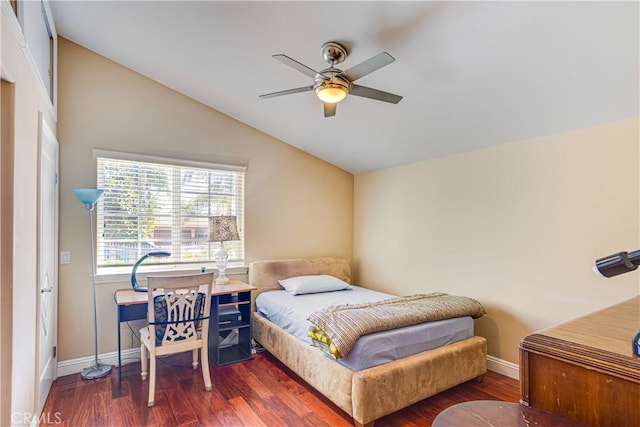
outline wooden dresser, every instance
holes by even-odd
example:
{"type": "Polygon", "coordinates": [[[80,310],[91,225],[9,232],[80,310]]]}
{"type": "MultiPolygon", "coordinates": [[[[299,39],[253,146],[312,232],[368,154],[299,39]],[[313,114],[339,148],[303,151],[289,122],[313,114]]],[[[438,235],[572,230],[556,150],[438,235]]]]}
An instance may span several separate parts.
{"type": "Polygon", "coordinates": [[[566,417],[590,426],[640,426],[640,357],[633,354],[631,340],[640,327],[640,296],[549,329],[526,336],[520,344],[520,365],[521,403],[566,417]]]}

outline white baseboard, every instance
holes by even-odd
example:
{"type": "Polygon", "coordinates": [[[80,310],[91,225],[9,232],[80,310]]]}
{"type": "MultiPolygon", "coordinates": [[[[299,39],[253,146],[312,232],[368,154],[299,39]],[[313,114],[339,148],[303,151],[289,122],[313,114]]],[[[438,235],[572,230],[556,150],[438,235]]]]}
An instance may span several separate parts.
{"type": "MultiPolygon", "coordinates": [[[[57,366],[58,372],[57,371],[58,376],[64,376],[79,373],[84,369],[92,365],[95,359],[94,355],[80,358],[67,360],[59,362],[57,366]]],[[[121,352],[122,365],[140,361],[140,347],[123,350],[121,352]]],[[[117,351],[98,355],[101,363],[117,366],[118,360],[118,354],[117,351]]]]}
{"type": "MultiPolygon", "coordinates": [[[[506,376],[513,379],[519,380],[519,365],[488,355],[487,358],[487,369],[506,376]]],[[[94,361],[94,356],[80,358],[67,360],[58,363],[58,376],[64,376],[79,373],[85,368],[90,366],[94,361]]],[[[122,364],[126,364],[140,361],[140,352],[139,348],[133,348],[122,350],[121,354],[122,364]]],[[[117,366],[117,352],[112,352],[99,355],[99,362],[109,364],[113,366],[117,366]]]]}
{"type": "Polygon", "coordinates": [[[506,376],[513,379],[519,380],[519,365],[488,355],[487,358],[487,369],[492,371],[506,376]]]}

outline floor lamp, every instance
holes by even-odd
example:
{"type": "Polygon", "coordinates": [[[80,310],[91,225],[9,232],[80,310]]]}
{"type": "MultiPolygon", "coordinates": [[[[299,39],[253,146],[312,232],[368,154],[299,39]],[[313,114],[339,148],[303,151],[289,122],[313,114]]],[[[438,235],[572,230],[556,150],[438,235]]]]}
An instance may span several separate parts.
{"type": "Polygon", "coordinates": [[[82,370],[81,375],[82,379],[96,379],[108,375],[113,368],[109,365],[101,364],[98,359],[98,346],[97,323],[96,293],[95,272],[95,257],[94,246],[93,223],[93,217],[92,212],[105,190],[97,189],[74,189],[73,192],[84,205],[87,210],[89,219],[90,239],[91,271],[93,298],[94,334],[94,345],[95,359],[93,364],[89,367],[82,370]]]}

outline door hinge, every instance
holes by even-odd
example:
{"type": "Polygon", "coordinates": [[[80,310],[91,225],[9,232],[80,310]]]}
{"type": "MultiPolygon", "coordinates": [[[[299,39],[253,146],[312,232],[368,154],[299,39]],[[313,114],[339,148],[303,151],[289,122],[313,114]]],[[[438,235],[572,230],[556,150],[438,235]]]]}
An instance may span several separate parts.
{"type": "Polygon", "coordinates": [[[58,175],[58,173],[56,173],[55,176],[55,183],[57,186],[58,182],[58,178],[59,180],[58,175]]]}
{"type": "Polygon", "coordinates": [[[56,358],[57,356],[57,346],[54,346],[53,349],[53,356],[51,357],[56,358]]]}

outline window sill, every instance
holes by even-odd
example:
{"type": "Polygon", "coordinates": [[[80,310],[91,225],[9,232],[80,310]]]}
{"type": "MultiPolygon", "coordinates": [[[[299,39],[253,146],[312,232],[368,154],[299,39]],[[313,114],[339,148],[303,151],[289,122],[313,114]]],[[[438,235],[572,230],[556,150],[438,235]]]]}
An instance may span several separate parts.
{"type": "MultiPolygon", "coordinates": [[[[200,272],[203,267],[207,273],[213,271],[217,274],[218,270],[214,264],[205,264],[201,266],[169,265],[162,265],[140,266],[136,274],[136,278],[141,284],[145,282],[148,275],[161,274],[179,275],[182,274],[194,274],[200,272]]],[[[130,283],[132,266],[125,267],[104,268],[96,274],[95,280],[97,285],[103,284],[124,283],[122,282],[130,283]]],[[[248,275],[248,266],[239,264],[228,266],[225,272],[227,276],[244,275],[248,275]]]]}

